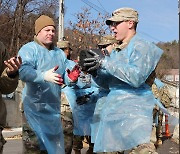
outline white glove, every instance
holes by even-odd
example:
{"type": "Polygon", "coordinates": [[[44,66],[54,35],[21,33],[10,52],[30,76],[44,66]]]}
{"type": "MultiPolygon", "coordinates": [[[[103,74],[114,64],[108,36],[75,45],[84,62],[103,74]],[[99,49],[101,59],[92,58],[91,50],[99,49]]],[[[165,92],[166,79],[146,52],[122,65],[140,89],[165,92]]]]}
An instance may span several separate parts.
{"type": "Polygon", "coordinates": [[[63,80],[60,74],[54,72],[58,69],[58,66],[55,67],[49,70],[44,73],[44,80],[50,82],[55,83],[61,85],[63,84],[63,80]]]}

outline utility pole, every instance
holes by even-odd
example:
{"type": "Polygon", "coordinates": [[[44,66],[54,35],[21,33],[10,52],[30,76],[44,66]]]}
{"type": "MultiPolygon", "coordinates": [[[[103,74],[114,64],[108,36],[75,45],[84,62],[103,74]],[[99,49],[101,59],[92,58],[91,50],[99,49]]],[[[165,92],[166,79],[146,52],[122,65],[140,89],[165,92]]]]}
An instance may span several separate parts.
{"type": "Polygon", "coordinates": [[[64,35],[64,0],[59,0],[59,29],[58,38],[58,42],[61,41],[63,41],[64,35]]]}
{"type": "MultiPolygon", "coordinates": [[[[178,1],[178,10],[179,22],[180,20],[180,4],[179,0],[178,1]]],[[[180,40],[180,36],[179,34],[179,38],[180,40]]],[[[180,48],[180,45],[179,46],[180,48]]]]}
{"type": "Polygon", "coordinates": [[[178,1],[178,14],[180,14],[180,5],[179,0],[178,1]]]}

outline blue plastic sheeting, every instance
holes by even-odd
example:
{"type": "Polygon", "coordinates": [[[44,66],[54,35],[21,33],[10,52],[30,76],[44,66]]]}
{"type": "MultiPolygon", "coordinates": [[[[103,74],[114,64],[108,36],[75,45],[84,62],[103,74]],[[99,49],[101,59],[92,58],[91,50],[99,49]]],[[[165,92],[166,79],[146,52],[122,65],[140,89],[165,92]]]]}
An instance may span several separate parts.
{"type": "Polygon", "coordinates": [[[118,51],[113,50],[110,57],[106,57],[102,63],[101,69],[98,70],[98,74],[95,80],[99,85],[103,87],[109,87],[110,93],[106,96],[100,98],[97,102],[93,119],[92,128],[92,137],[94,144],[94,152],[106,152],[121,151],[125,150],[130,149],[140,144],[149,142],[152,129],[152,123],[153,121],[152,114],[154,106],[157,102],[149,86],[145,82],[148,77],[152,72],[155,68],[163,52],[162,50],[153,44],[142,39],[136,34],[129,43],[127,47],[118,52],[118,51]],[[105,81],[105,86],[103,84],[100,80],[105,81]],[[105,79],[103,74],[106,74],[105,79]]]}
{"type": "Polygon", "coordinates": [[[60,74],[63,78],[65,83],[68,84],[68,78],[66,74],[66,66],[68,66],[66,57],[63,51],[57,48],[55,48],[50,51],[35,42],[30,42],[22,47],[19,52],[19,54],[22,58],[23,63],[19,71],[20,79],[26,83],[25,87],[23,91],[23,102],[25,114],[27,121],[32,129],[33,129],[39,140],[41,150],[47,150],[49,154],[64,154],[64,141],[63,132],[60,120],[60,100],[61,86],[48,82],[44,81],[44,72],[51,69],[57,65],[60,65],[56,72],[60,74]]]}
{"type": "Polygon", "coordinates": [[[99,93],[99,89],[97,85],[91,80],[90,88],[86,86],[88,84],[89,86],[89,83],[83,83],[80,81],[78,82],[76,86],[72,87],[66,86],[67,87],[63,88],[63,92],[64,92],[69,103],[72,111],[73,117],[74,126],[73,131],[74,135],[78,135],[82,136],[89,135],[91,134],[90,123],[92,122],[92,118],[94,111],[95,106],[99,93]],[[91,93],[89,100],[84,104],[80,105],[79,105],[75,102],[78,97],[90,94],[91,93]],[[82,86],[83,84],[84,86],[82,86]]]}
{"type": "Polygon", "coordinates": [[[104,103],[105,105],[107,94],[108,96],[109,90],[107,89],[108,90],[104,90],[106,89],[99,91],[99,95],[100,94],[97,102],[96,105],[92,121],[91,126],[91,142],[94,143],[96,139],[95,138],[97,135],[100,122],[101,116],[100,118],[103,107],[104,103]]]}
{"type": "Polygon", "coordinates": [[[90,98],[87,102],[87,103],[80,105],[76,104],[76,105],[73,112],[74,126],[73,133],[76,135],[84,136],[86,135],[90,136],[91,134],[90,124],[92,121],[93,114],[94,112],[95,106],[98,96],[98,88],[96,87],[91,86],[91,88],[82,89],[76,90],[76,95],[78,96],[76,97],[81,96],[88,94],[92,92],[94,92],[95,93],[91,94],[90,98]]]}
{"type": "Polygon", "coordinates": [[[165,86],[164,84],[160,79],[156,78],[155,77],[154,83],[157,87],[159,89],[165,86]]]}

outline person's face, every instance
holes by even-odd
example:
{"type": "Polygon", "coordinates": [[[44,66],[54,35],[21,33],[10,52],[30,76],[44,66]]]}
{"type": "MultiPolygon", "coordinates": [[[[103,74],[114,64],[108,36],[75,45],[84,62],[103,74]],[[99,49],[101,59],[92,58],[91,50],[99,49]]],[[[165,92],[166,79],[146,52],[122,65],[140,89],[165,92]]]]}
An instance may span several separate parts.
{"type": "Polygon", "coordinates": [[[112,30],[116,39],[116,40],[120,41],[124,42],[123,41],[127,39],[129,32],[129,31],[132,27],[134,25],[132,25],[133,23],[129,21],[124,21],[120,22],[113,22],[111,26],[111,30],[112,30]]]}
{"type": "Polygon", "coordinates": [[[55,35],[55,30],[54,26],[47,26],[43,28],[37,35],[37,39],[43,44],[47,47],[49,47],[53,42],[55,35]]]}

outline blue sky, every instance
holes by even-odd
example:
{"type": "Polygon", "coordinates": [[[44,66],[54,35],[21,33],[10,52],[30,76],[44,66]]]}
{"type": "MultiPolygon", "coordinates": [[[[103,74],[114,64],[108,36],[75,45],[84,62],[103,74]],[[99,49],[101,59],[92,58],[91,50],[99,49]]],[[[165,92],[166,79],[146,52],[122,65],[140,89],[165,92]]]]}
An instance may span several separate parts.
{"type": "MultiPolygon", "coordinates": [[[[137,30],[140,35],[149,40],[155,42],[166,42],[175,40],[179,40],[179,26],[178,5],[178,0],[87,0],[102,9],[101,10],[101,11],[105,11],[111,14],[114,10],[119,8],[122,7],[131,7],[135,9],[139,12],[139,22],[137,30]]],[[[65,15],[65,26],[66,26],[69,20],[75,21],[74,13],[75,14],[82,11],[80,10],[85,7],[90,7],[82,1],[84,0],[64,0],[66,12],[65,15]]],[[[93,9],[91,9],[91,10],[92,14],[96,17],[97,11],[93,9]]]]}

